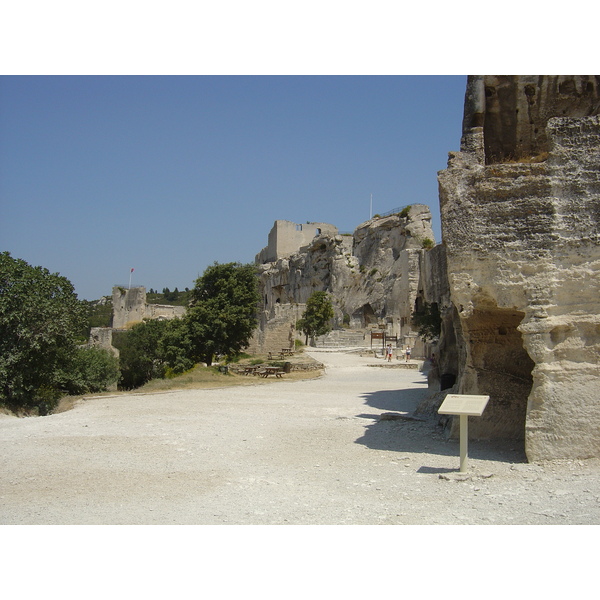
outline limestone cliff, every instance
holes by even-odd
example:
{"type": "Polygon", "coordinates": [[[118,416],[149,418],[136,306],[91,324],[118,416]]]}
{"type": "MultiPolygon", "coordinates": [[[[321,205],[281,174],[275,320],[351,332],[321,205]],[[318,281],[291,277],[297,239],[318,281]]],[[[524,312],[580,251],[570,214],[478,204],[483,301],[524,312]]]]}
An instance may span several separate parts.
{"type": "Polygon", "coordinates": [[[284,306],[303,305],[314,291],[326,291],[332,294],[336,327],[365,328],[383,323],[391,334],[410,337],[414,344],[415,335],[410,326],[410,317],[419,289],[420,271],[425,247],[432,247],[434,238],[429,207],[416,204],[388,216],[374,218],[360,225],[352,236],[323,233],[315,237],[307,246],[285,258],[259,265],[260,292],[263,299],[263,316],[259,334],[267,342],[263,332],[269,325],[279,321],[287,310],[284,306]]]}
{"type": "Polygon", "coordinates": [[[600,373],[600,156],[599,79],[595,77],[484,77],[470,77],[467,91],[461,152],[450,153],[448,168],[438,174],[443,237],[447,252],[447,270],[456,328],[464,340],[464,355],[457,367],[460,393],[490,394],[491,401],[481,419],[473,419],[471,430],[474,436],[523,438],[529,460],[600,456],[600,394],[597,389],[600,373]]]}

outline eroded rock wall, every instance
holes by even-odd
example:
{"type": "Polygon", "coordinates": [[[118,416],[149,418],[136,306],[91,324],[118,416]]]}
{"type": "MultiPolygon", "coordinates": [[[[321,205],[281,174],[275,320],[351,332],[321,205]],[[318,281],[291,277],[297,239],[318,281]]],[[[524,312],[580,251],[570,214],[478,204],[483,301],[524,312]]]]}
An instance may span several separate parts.
{"type": "MultiPolygon", "coordinates": [[[[486,144],[487,105],[473,105],[486,94],[474,94],[471,78],[465,111],[465,127],[460,153],[451,153],[447,169],[439,174],[443,239],[446,246],[450,292],[464,344],[464,363],[460,369],[458,385],[459,393],[490,394],[491,400],[482,418],[470,420],[472,436],[523,438],[528,460],[600,456],[600,190],[600,120],[598,116],[555,117],[547,111],[543,119],[533,119],[548,156],[541,162],[500,162],[502,152],[490,159],[489,145],[497,147],[498,139],[510,139],[515,132],[493,133],[494,139],[486,144]]],[[[598,89],[588,84],[588,112],[593,112],[598,89]]],[[[546,80],[546,90],[560,90],[562,79],[546,80]]],[[[516,85],[528,99],[528,79],[516,85]]],[[[545,106],[552,106],[552,92],[546,92],[545,106]]],[[[564,111],[563,97],[553,103],[564,111]]],[[[533,94],[541,103],[543,94],[533,94]]],[[[577,115],[583,110],[578,102],[577,115]]]]}
{"type": "MultiPolygon", "coordinates": [[[[423,246],[434,240],[429,207],[416,204],[399,213],[384,217],[376,217],[360,225],[352,236],[324,234],[318,235],[305,247],[290,256],[258,266],[263,314],[260,329],[268,329],[280,318],[282,305],[304,305],[314,291],[326,291],[332,294],[336,328],[345,326],[356,329],[375,327],[384,322],[389,334],[408,338],[413,346],[417,337],[410,325],[410,318],[418,292],[423,246]]],[[[264,338],[263,349],[271,350],[269,339],[259,332],[258,336],[264,338]]],[[[417,342],[417,354],[422,351],[417,342]]]]}

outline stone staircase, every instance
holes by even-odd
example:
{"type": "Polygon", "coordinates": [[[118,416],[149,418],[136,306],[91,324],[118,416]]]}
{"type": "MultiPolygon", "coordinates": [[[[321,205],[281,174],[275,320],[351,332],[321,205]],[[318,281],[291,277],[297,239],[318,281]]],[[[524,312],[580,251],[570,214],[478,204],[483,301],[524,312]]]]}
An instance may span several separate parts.
{"type": "Polygon", "coordinates": [[[370,337],[366,336],[362,330],[342,330],[334,330],[327,334],[327,335],[316,338],[316,348],[346,348],[365,347],[370,346],[370,337]]]}

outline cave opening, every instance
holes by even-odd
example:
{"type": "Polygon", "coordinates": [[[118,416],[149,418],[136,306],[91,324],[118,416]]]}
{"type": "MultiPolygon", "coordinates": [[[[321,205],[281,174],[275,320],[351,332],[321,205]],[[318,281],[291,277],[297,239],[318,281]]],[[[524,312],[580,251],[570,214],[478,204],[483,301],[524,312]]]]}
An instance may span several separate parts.
{"type": "Polygon", "coordinates": [[[490,401],[481,419],[473,419],[473,433],[476,437],[513,439],[524,441],[528,398],[531,392],[533,381],[532,374],[534,363],[524,347],[522,335],[518,328],[524,317],[524,313],[516,310],[496,308],[482,308],[474,310],[473,315],[466,320],[466,340],[469,345],[468,362],[465,369],[466,387],[473,389],[462,393],[485,394],[490,396],[490,401]]]}

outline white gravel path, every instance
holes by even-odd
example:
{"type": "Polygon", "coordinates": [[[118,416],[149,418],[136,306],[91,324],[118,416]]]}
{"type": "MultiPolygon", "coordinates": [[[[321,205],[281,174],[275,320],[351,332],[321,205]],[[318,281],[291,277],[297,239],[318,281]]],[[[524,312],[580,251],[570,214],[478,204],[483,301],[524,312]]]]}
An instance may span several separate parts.
{"type": "Polygon", "coordinates": [[[458,442],[446,440],[433,422],[379,420],[380,413],[398,411],[411,412],[426,392],[426,378],[420,371],[368,367],[381,361],[341,353],[315,352],[313,356],[328,366],[324,378],[294,382],[278,380],[269,385],[93,398],[64,413],[38,418],[0,417],[0,524],[303,524],[307,525],[454,524],[600,524],[600,460],[560,461],[538,465],[527,464],[517,444],[470,441],[470,476],[458,476],[458,442]]]}

